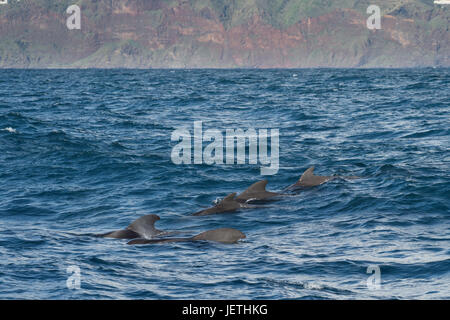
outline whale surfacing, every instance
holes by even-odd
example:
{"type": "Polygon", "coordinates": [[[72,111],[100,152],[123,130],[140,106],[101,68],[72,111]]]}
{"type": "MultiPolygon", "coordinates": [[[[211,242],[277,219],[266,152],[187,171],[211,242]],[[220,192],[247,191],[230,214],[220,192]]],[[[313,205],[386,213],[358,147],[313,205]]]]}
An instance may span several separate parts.
{"type": "Polygon", "coordinates": [[[160,235],[163,231],[156,229],[154,225],[156,221],[160,220],[160,217],[158,215],[150,214],[141,217],[131,223],[126,229],[114,231],[103,234],[97,235],[99,237],[121,239],[150,238],[160,235]]]}
{"type": "Polygon", "coordinates": [[[312,166],[305,171],[300,178],[294,185],[296,187],[310,187],[317,186],[334,179],[338,177],[334,176],[318,176],[314,175],[314,171],[315,167],[313,166],[312,166]]]}
{"type": "Polygon", "coordinates": [[[272,198],[279,195],[278,193],[266,191],[266,186],[268,182],[267,180],[263,180],[257,182],[253,184],[247,189],[235,198],[239,202],[246,202],[250,200],[254,200],[258,201],[265,200],[272,198]]]}
{"type": "Polygon", "coordinates": [[[178,238],[156,239],[135,239],[128,242],[129,245],[152,244],[161,243],[181,242],[200,241],[202,240],[210,241],[228,244],[237,243],[241,239],[246,238],[245,234],[238,230],[230,228],[221,228],[218,229],[206,231],[195,236],[188,238],[178,238]]]}
{"type": "Polygon", "coordinates": [[[201,233],[197,235],[192,238],[194,241],[203,240],[218,242],[225,243],[235,243],[241,239],[246,238],[245,234],[238,230],[230,228],[221,228],[219,229],[211,230],[201,233]]]}
{"type": "Polygon", "coordinates": [[[214,206],[210,208],[202,210],[191,215],[196,216],[201,216],[221,213],[225,213],[234,212],[240,209],[241,208],[241,204],[235,199],[236,195],[236,193],[232,193],[227,196],[224,199],[214,206]]]}
{"type": "Polygon", "coordinates": [[[313,166],[309,168],[301,175],[301,176],[299,180],[294,184],[286,188],[288,189],[292,189],[318,186],[329,181],[336,179],[345,179],[350,180],[355,179],[359,179],[362,177],[356,176],[341,176],[337,175],[329,176],[318,176],[314,175],[314,171],[315,167],[313,166]]]}

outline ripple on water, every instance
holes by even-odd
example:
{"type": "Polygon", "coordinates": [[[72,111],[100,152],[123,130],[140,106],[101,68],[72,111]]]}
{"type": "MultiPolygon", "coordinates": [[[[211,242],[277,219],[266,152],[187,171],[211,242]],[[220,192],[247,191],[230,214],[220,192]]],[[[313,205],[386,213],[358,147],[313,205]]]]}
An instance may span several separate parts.
{"type": "Polygon", "coordinates": [[[449,185],[448,163],[449,131],[447,127],[449,91],[443,89],[450,79],[449,69],[347,70],[305,70],[77,70],[7,70],[1,75],[0,98],[0,179],[0,255],[1,298],[34,299],[237,299],[241,298],[256,299],[428,299],[449,297],[449,185]],[[183,128],[192,132],[196,120],[203,120],[203,129],[277,128],[280,132],[280,169],[275,176],[261,176],[259,165],[215,165],[197,164],[175,165],[171,160],[173,130],[183,128]],[[94,238],[92,234],[123,228],[139,216],[152,213],[161,215],[156,227],[187,237],[212,228],[230,227],[242,230],[248,237],[237,245],[202,243],[177,243],[134,247],[121,240],[94,238]],[[259,205],[255,209],[208,217],[193,217],[189,215],[233,192],[240,192],[257,180],[269,179],[268,190],[279,191],[295,182],[304,170],[313,164],[321,175],[355,175],[363,178],[355,180],[340,179],[259,205]],[[82,289],[76,292],[66,289],[67,269],[71,265],[80,266],[82,276],[82,289]],[[369,265],[381,266],[382,289],[376,292],[368,290],[366,283],[369,265]]]}

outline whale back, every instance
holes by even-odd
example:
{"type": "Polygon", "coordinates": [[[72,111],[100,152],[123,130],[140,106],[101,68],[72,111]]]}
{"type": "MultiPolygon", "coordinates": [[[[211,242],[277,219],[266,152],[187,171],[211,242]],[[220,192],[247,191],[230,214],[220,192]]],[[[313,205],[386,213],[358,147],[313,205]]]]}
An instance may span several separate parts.
{"type": "Polygon", "coordinates": [[[236,197],[236,193],[232,193],[227,196],[224,199],[214,206],[210,208],[202,210],[193,214],[195,216],[199,216],[215,214],[220,213],[233,212],[237,210],[241,207],[239,203],[235,198],[236,197]]]}
{"type": "Polygon", "coordinates": [[[219,228],[221,229],[210,230],[202,233],[193,237],[192,240],[196,241],[199,240],[204,240],[217,242],[224,243],[235,243],[241,239],[246,238],[245,234],[238,230],[230,228],[219,228]]]}
{"type": "Polygon", "coordinates": [[[107,238],[122,239],[130,239],[139,238],[140,236],[139,234],[131,230],[126,229],[124,230],[119,230],[110,232],[103,234],[99,234],[95,236],[99,237],[107,238]]]}
{"type": "Polygon", "coordinates": [[[157,239],[151,239],[137,238],[139,239],[134,239],[128,242],[127,244],[130,245],[138,245],[147,244],[166,243],[177,242],[192,241],[192,239],[190,238],[177,238],[157,239]]]}
{"type": "Polygon", "coordinates": [[[219,203],[225,203],[234,201],[234,199],[237,193],[232,193],[228,195],[219,203]]]}
{"type": "Polygon", "coordinates": [[[245,234],[238,230],[231,228],[219,228],[221,229],[210,230],[199,234],[193,237],[189,238],[177,238],[155,239],[144,239],[140,238],[138,239],[134,239],[128,242],[129,245],[137,245],[148,244],[165,243],[180,242],[199,241],[203,240],[229,244],[239,242],[237,241],[241,239],[246,238],[245,234]]]}
{"type": "Polygon", "coordinates": [[[214,207],[212,208],[216,208],[219,212],[223,212],[234,211],[240,208],[240,204],[237,202],[236,197],[237,193],[235,192],[234,192],[225,197],[225,198],[214,207]]]}

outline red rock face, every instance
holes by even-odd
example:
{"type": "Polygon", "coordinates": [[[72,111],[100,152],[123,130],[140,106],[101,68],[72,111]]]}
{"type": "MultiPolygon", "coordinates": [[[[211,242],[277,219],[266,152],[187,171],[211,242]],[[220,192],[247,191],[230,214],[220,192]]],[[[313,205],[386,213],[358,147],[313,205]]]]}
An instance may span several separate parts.
{"type": "Polygon", "coordinates": [[[0,13],[0,46],[0,66],[36,67],[57,66],[62,67],[205,67],[223,68],[232,67],[289,68],[302,67],[391,67],[438,65],[449,66],[450,38],[448,28],[449,10],[421,12],[413,18],[406,16],[390,14],[382,16],[382,30],[368,30],[366,26],[367,15],[353,9],[338,9],[322,15],[306,18],[287,27],[276,27],[263,18],[265,12],[257,10],[239,23],[228,24],[214,8],[204,7],[200,8],[187,1],[109,1],[103,0],[82,5],[82,29],[74,31],[65,29],[65,20],[68,16],[61,7],[45,9],[32,2],[20,11],[0,13]],[[437,17],[447,23],[447,27],[422,27],[425,22],[437,17]],[[6,43],[16,43],[17,47],[12,48],[6,43]]]}

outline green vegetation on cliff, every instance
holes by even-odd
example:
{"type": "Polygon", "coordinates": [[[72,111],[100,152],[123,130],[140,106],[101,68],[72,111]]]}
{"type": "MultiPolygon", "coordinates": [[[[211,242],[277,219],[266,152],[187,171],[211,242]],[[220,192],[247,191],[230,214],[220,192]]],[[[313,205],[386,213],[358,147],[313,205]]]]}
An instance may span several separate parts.
{"type": "Polygon", "coordinates": [[[400,67],[423,66],[450,66],[450,6],[433,4],[433,0],[191,0],[23,0],[9,0],[8,4],[0,6],[0,67],[136,67],[141,68],[164,67],[324,67],[400,67]],[[81,30],[68,30],[66,26],[66,8],[74,3],[81,8],[81,30]],[[367,6],[375,4],[381,8],[382,26],[381,30],[367,30],[367,6]]]}

